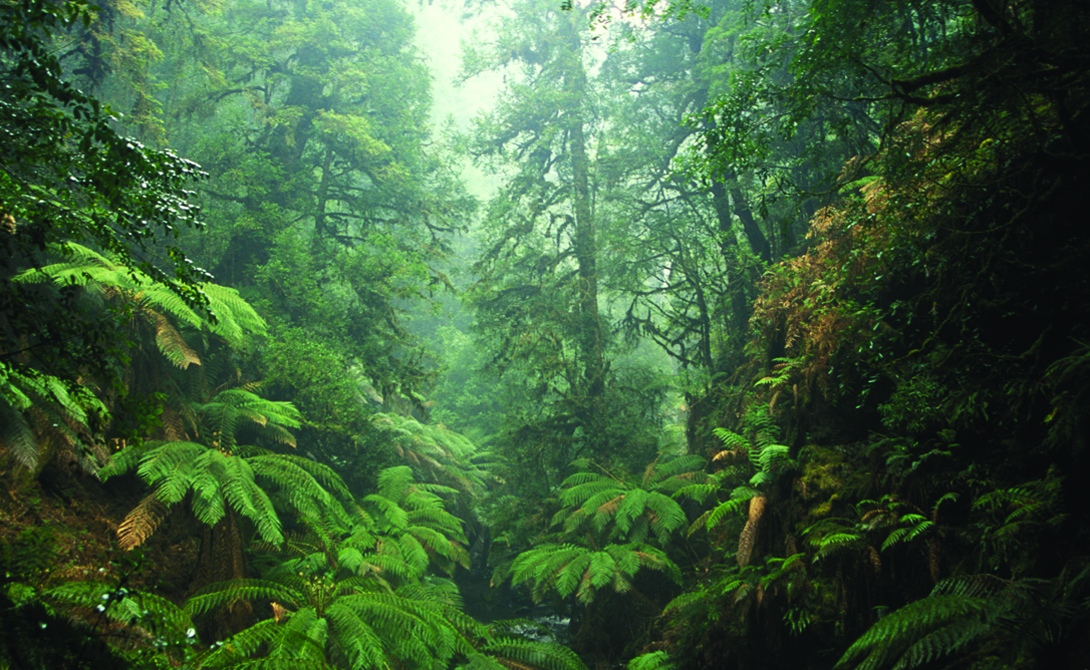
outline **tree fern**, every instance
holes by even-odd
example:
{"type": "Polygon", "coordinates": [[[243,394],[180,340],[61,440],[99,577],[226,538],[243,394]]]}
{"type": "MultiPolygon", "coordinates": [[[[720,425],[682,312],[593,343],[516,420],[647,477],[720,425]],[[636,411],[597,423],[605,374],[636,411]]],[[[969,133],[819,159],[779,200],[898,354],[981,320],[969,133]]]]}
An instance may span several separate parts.
{"type": "Polygon", "coordinates": [[[946,657],[968,654],[979,648],[1002,649],[1009,660],[1028,658],[1040,647],[1059,643],[1090,614],[1085,582],[1086,569],[1069,581],[1061,577],[1053,580],[1005,580],[989,575],[970,575],[940,582],[929,597],[909,604],[878,621],[846,651],[836,667],[860,669],[904,669],[918,667],[946,657]]]}
{"type": "Polygon", "coordinates": [[[560,499],[564,506],[554,517],[554,523],[562,523],[566,533],[574,534],[585,526],[608,541],[644,542],[651,533],[660,544],[665,544],[672,533],[685,525],[686,519],[682,507],[667,493],[677,490],[693,479],[693,469],[703,465],[704,460],[700,458],[682,458],[660,466],[653,463],[638,482],[628,481],[614,477],[589,461],[578,461],[574,464],[585,469],[572,475],[564,481],[560,499]]]}
{"type": "MultiPolygon", "coordinates": [[[[105,478],[136,469],[138,475],[153,488],[156,499],[168,507],[179,503],[191,493],[191,510],[202,523],[213,525],[221,520],[230,508],[253,521],[262,540],[278,544],[283,541],[280,520],[268,491],[278,491],[294,510],[314,517],[329,516],[343,518],[345,513],[336,499],[314,474],[329,482],[336,482],[336,476],[327,467],[293,456],[261,453],[249,457],[227,454],[193,442],[149,442],[139,446],[131,446],[114,456],[100,474],[105,478]]],[[[153,530],[146,503],[141,503],[125,519],[119,529],[121,544],[127,548],[138,546],[153,530]]],[[[343,482],[335,487],[344,492],[343,482]]]]}
{"type": "MultiPolygon", "coordinates": [[[[8,451],[19,465],[34,473],[43,463],[42,447],[52,435],[75,450],[82,442],[89,442],[88,418],[93,414],[106,415],[106,407],[85,387],[28,369],[19,370],[0,360],[0,448],[8,451]]],[[[92,471],[98,466],[91,459],[80,458],[81,465],[92,471]]]]}
{"type": "Polygon", "coordinates": [[[441,425],[423,424],[413,418],[391,413],[377,413],[372,418],[372,423],[388,435],[394,447],[395,453],[435,482],[444,482],[465,493],[475,492],[483,485],[483,471],[472,463],[471,459],[477,454],[477,447],[470,439],[441,425]]]}
{"type": "MultiPolygon", "coordinates": [[[[462,661],[469,667],[486,668],[534,667],[544,670],[586,670],[572,652],[553,645],[522,639],[504,624],[482,625],[464,614],[457,585],[407,567],[401,549],[415,541],[409,524],[397,526],[385,522],[388,511],[375,515],[362,512],[354,517],[356,526],[340,534],[297,539],[281,550],[298,556],[278,565],[261,579],[236,580],[209,586],[189,600],[185,610],[198,617],[241,600],[272,603],[273,618],[257,623],[226,641],[203,659],[199,667],[310,667],[434,669],[462,661]]],[[[413,487],[400,471],[386,476],[384,492],[393,495],[413,487]]]]}
{"type": "Polygon", "coordinates": [[[398,553],[408,560],[409,565],[422,569],[433,565],[451,574],[457,565],[468,567],[469,558],[462,522],[447,510],[445,502],[437,493],[454,493],[453,489],[441,486],[415,482],[411,468],[406,465],[383,470],[379,475],[379,493],[368,495],[361,502],[361,507],[374,522],[375,533],[400,538],[384,545],[384,551],[398,553]]]}
{"type": "Polygon", "coordinates": [[[208,403],[194,403],[193,408],[200,417],[199,431],[207,442],[219,449],[229,451],[237,444],[238,432],[244,427],[251,427],[276,442],[294,447],[296,443],[295,437],[287,429],[301,427],[302,416],[298,409],[290,402],[267,400],[245,389],[229,389],[218,392],[208,403]]]}
{"type": "Polygon", "coordinates": [[[645,544],[630,543],[625,545],[611,544],[600,551],[571,544],[544,544],[522,553],[515,560],[510,570],[510,579],[514,584],[528,583],[535,601],[540,601],[551,591],[564,598],[575,593],[577,599],[584,604],[590,603],[600,589],[608,587],[617,592],[625,592],[631,589],[631,578],[643,568],[662,572],[676,582],[680,582],[680,572],[676,565],[660,550],[645,544]]]}
{"type": "Polygon", "coordinates": [[[54,250],[69,260],[20,273],[12,281],[29,283],[48,281],[59,284],[71,284],[84,286],[103,293],[120,296],[143,307],[151,313],[166,313],[184,325],[197,329],[206,329],[223,338],[233,347],[238,348],[244,345],[248,334],[264,334],[267,325],[251,306],[239,297],[237,290],[210,283],[199,284],[199,289],[206,299],[210,319],[203,317],[196,312],[171,288],[155,281],[141,270],[123,264],[111,255],[99,253],[72,241],[56,246],[54,250]]]}
{"type": "Polygon", "coordinates": [[[634,658],[627,665],[628,670],[674,670],[677,666],[676,662],[672,657],[669,652],[662,650],[640,655],[634,658]]]}

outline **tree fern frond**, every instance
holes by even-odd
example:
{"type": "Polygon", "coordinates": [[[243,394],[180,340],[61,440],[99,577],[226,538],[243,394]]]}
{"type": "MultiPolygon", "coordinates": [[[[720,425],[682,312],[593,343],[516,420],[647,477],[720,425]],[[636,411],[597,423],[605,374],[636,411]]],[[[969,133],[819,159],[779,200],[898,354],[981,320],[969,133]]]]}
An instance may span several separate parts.
{"type": "Polygon", "coordinates": [[[190,442],[150,443],[140,456],[137,473],[145,482],[158,488],[162,501],[168,505],[180,502],[193,485],[194,472],[193,467],[194,462],[208,451],[203,445],[190,442]]]}
{"type": "Polygon", "coordinates": [[[748,441],[743,437],[733,432],[721,427],[713,428],[713,434],[722,441],[725,448],[733,450],[739,449],[748,450],[749,448],[748,441]]]}
{"type": "MultiPolygon", "coordinates": [[[[179,321],[195,329],[200,329],[207,322],[199,315],[176,293],[164,285],[153,283],[148,277],[146,281],[142,279],[140,285],[130,285],[118,284],[118,286],[133,292],[136,302],[141,305],[144,309],[156,312],[164,310],[179,321]]],[[[103,278],[95,278],[101,283],[108,284],[103,278]]]]}
{"type": "Polygon", "coordinates": [[[418,539],[411,534],[406,533],[399,538],[398,545],[400,548],[402,557],[413,570],[413,575],[417,577],[423,576],[427,569],[430,562],[428,554],[424,547],[418,539]]]}
{"type": "Polygon", "coordinates": [[[894,670],[914,668],[946,656],[960,652],[971,643],[992,632],[989,622],[978,617],[964,617],[925,635],[908,648],[894,667],[894,670]]]}
{"type": "MultiPolygon", "coordinates": [[[[349,500],[352,496],[346,484],[339,474],[329,466],[310,459],[292,454],[277,454],[266,457],[253,457],[252,461],[264,464],[274,462],[287,465],[281,465],[281,470],[286,477],[289,472],[293,473],[290,480],[282,482],[274,480],[279,486],[298,485],[307,482],[307,477],[319,485],[325,490],[349,500]],[[289,469],[288,465],[293,466],[289,469]]],[[[274,477],[269,474],[270,480],[274,477]]]]}
{"type": "Polygon", "coordinates": [[[721,484],[717,479],[709,482],[692,484],[683,487],[674,492],[672,497],[677,498],[688,498],[693,500],[698,503],[702,504],[710,497],[716,494],[720,490],[721,484]]]}
{"type": "Polygon", "coordinates": [[[168,360],[178,368],[185,369],[190,365],[201,365],[201,361],[197,353],[190,348],[178,331],[165,316],[157,312],[152,312],[151,317],[155,326],[155,337],[158,348],[168,360]]]}
{"type": "Polygon", "coordinates": [[[660,650],[641,655],[634,658],[627,665],[627,670],[673,670],[678,666],[668,651],[660,650]]]}
{"type": "Polygon", "coordinates": [[[586,670],[586,666],[575,653],[566,647],[556,644],[544,643],[528,640],[516,640],[504,639],[487,644],[481,649],[485,653],[499,657],[512,659],[528,666],[542,670],[586,670]]]}
{"type": "Polygon", "coordinates": [[[690,591],[685,592],[671,600],[663,609],[662,614],[664,616],[673,612],[683,613],[695,607],[705,605],[708,598],[708,591],[700,586],[690,591]]]}
{"type": "Polygon", "coordinates": [[[385,663],[385,646],[382,639],[367,621],[353,608],[338,603],[330,608],[329,617],[334,624],[337,640],[353,668],[370,668],[383,667],[385,663]]]}
{"type": "Polygon", "coordinates": [[[618,529],[622,534],[626,534],[632,526],[635,519],[644,514],[650,492],[646,490],[636,488],[626,493],[621,499],[615,510],[615,522],[618,529]]]}
{"type": "Polygon", "coordinates": [[[283,543],[282,525],[268,494],[255,481],[255,470],[247,459],[235,457],[224,459],[224,480],[221,484],[222,494],[232,508],[253,521],[261,538],[276,545],[283,543]]]}
{"type": "Polygon", "coordinates": [[[87,609],[103,614],[111,621],[134,625],[181,639],[192,626],[192,621],[186,612],[165,598],[154,594],[141,592],[100,582],[89,581],[66,582],[42,593],[44,599],[54,605],[64,605],[87,609]]]}
{"type": "Polygon", "coordinates": [[[214,583],[202,589],[186,601],[183,609],[191,616],[199,616],[219,607],[227,606],[239,601],[245,601],[261,599],[272,600],[296,609],[305,604],[305,596],[300,591],[293,589],[278,581],[254,579],[238,579],[230,581],[214,583]]]}
{"type": "Polygon", "coordinates": [[[652,485],[656,488],[668,480],[703,470],[708,460],[700,455],[687,455],[665,461],[657,460],[645,471],[644,486],[652,485]]]}
{"type": "Polygon", "coordinates": [[[208,325],[212,332],[222,337],[233,346],[237,348],[243,343],[246,332],[264,336],[267,328],[266,322],[249,303],[242,299],[236,289],[212,283],[201,284],[201,290],[208,299],[210,309],[216,317],[216,323],[208,325]]]}
{"type": "Polygon", "coordinates": [[[305,635],[297,631],[285,629],[276,619],[267,619],[251,626],[218,645],[207,655],[198,659],[197,668],[245,668],[255,670],[289,670],[296,668],[332,669],[324,657],[323,651],[313,640],[308,644],[306,640],[297,640],[293,646],[297,649],[310,647],[311,653],[280,656],[270,656],[258,658],[249,658],[264,648],[283,649],[281,645],[286,635],[297,639],[305,635]]]}
{"type": "Polygon", "coordinates": [[[169,508],[160,499],[159,492],[155,491],[145,497],[134,509],[129,512],[118,527],[117,532],[120,548],[124,550],[130,550],[142,544],[155,530],[164,519],[169,508]]]}
{"type": "Polygon", "coordinates": [[[818,551],[813,560],[818,561],[828,556],[848,548],[858,548],[865,544],[864,538],[861,534],[852,532],[843,532],[832,534],[824,537],[817,541],[818,551]]]}
{"type": "Polygon", "coordinates": [[[655,531],[660,543],[666,544],[668,534],[681,528],[685,523],[686,519],[684,511],[674,499],[659,492],[651,492],[646,498],[646,508],[652,527],[655,531]]]}
{"type": "MultiPolygon", "coordinates": [[[[751,499],[761,494],[757,490],[746,487],[738,487],[732,493],[730,499],[721,503],[703,517],[703,525],[709,532],[713,530],[729,515],[736,512],[751,499]]],[[[694,528],[690,527],[690,535],[694,528]]]]}
{"type": "Polygon", "coordinates": [[[1011,587],[1012,581],[988,574],[977,574],[958,577],[946,580],[936,585],[931,595],[955,595],[967,597],[988,597],[1001,592],[1011,587]]]}
{"type": "Polygon", "coordinates": [[[37,435],[26,420],[24,414],[13,405],[0,398],[0,448],[8,451],[15,458],[16,462],[31,471],[35,470],[38,464],[40,454],[37,435]]]}
{"type": "Polygon", "coordinates": [[[562,490],[560,494],[561,503],[566,506],[582,506],[587,502],[605,495],[611,497],[623,492],[627,487],[608,477],[598,475],[596,478],[562,490]]]}
{"type": "MultiPolygon", "coordinates": [[[[932,633],[962,621],[987,617],[990,612],[994,612],[995,606],[986,599],[949,595],[940,595],[926,598],[909,604],[878,621],[845,652],[835,667],[874,670],[891,667],[900,663],[912,646],[932,633]]],[[[930,650],[929,655],[940,650],[930,650]]]]}

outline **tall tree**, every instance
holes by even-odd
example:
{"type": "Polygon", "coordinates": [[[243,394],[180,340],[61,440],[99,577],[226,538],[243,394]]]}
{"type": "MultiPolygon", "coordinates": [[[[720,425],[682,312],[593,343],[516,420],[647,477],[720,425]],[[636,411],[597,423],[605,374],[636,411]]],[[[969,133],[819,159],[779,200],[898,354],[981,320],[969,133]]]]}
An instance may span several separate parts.
{"type": "Polygon", "coordinates": [[[611,458],[633,456],[648,444],[635,437],[641,424],[637,397],[625,393],[613,364],[618,352],[601,285],[603,261],[593,187],[601,130],[596,90],[587,73],[599,57],[591,51],[588,12],[531,2],[513,3],[511,16],[492,28],[494,37],[467,50],[464,72],[504,71],[509,83],[496,109],[479,120],[471,145],[478,158],[510,178],[490,204],[484,222],[485,250],[476,266],[481,278],[469,291],[476,309],[479,339],[488,349],[491,367],[519,390],[512,406],[511,443],[520,445],[513,455],[540,475],[533,479],[539,486],[559,483],[564,468],[579,455],[611,458]]]}
{"type": "Polygon", "coordinates": [[[429,364],[405,325],[404,310],[445,287],[446,279],[435,266],[471,204],[455,182],[441,149],[430,145],[428,118],[430,99],[427,69],[415,50],[413,19],[397,0],[256,3],[234,0],[217,6],[156,1],[128,21],[162,51],[162,59],[146,68],[146,76],[163,90],[157,95],[164,112],[164,136],[173,146],[203,163],[212,177],[201,190],[209,221],[209,234],[190,242],[194,254],[204,259],[220,281],[238,288],[269,319],[271,344],[264,353],[270,391],[281,400],[293,400],[311,420],[302,432],[310,452],[356,473],[368,469],[359,463],[373,398],[386,408],[409,412],[430,380],[429,364]]]}

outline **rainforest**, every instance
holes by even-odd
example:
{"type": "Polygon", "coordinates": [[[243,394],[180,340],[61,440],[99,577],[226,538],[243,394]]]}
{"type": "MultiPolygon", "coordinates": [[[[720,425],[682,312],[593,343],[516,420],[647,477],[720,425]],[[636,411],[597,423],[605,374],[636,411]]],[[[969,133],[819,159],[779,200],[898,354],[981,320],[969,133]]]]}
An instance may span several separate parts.
{"type": "Polygon", "coordinates": [[[0,582],[0,670],[222,668],[377,670],[1084,670],[1090,661],[1090,391],[1090,218],[1080,198],[1090,189],[1090,6],[1081,0],[154,0],[0,0],[0,582]]]}

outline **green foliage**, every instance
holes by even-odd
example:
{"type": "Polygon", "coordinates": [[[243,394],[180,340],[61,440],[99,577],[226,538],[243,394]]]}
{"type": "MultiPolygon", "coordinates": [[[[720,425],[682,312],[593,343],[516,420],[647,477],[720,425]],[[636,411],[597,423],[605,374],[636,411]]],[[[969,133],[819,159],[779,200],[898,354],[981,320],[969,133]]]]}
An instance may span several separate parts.
{"type": "MultiPolygon", "coordinates": [[[[289,455],[254,452],[247,456],[227,453],[192,442],[150,442],[138,447],[129,447],[115,456],[99,474],[105,479],[135,469],[138,475],[155,490],[154,500],[169,507],[189,498],[193,514],[203,523],[215,526],[230,509],[253,521],[263,540],[278,544],[283,541],[282,525],[267,487],[276,487],[287,504],[299,513],[316,518],[341,515],[340,504],[325,486],[337,486],[339,479],[329,468],[304,458],[289,455]]],[[[124,547],[138,546],[153,531],[158,522],[146,517],[147,504],[143,503],[131,513],[119,530],[124,547]]]]}
{"type": "Polygon", "coordinates": [[[1071,579],[1007,581],[988,575],[977,575],[948,580],[937,585],[930,596],[909,604],[879,620],[844,653],[836,667],[857,669],[908,668],[918,667],[939,659],[963,657],[986,645],[1003,644],[1002,658],[1010,662],[1060,641],[1071,627],[1088,614],[1085,596],[1087,570],[1085,569],[1071,579]]]}
{"type": "Polygon", "coordinates": [[[43,462],[42,446],[59,440],[73,449],[81,413],[89,408],[87,394],[75,390],[79,383],[117,382],[119,368],[114,361],[124,353],[118,333],[127,318],[126,314],[88,314],[76,304],[71,292],[40,289],[12,279],[22,270],[42,264],[44,249],[67,243],[83,243],[109,252],[119,265],[149,277],[187,309],[200,311],[207,303],[198,286],[208,276],[188,259],[172,239],[182,229],[199,226],[198,209],[190,204],[188,187],[203,175],[196,165],[168,151],[153,150],[120,133],[113,110],[72,83],[53,40],[66,33],[84,31],[95,19],[97,8],[85,2],[24,1],[6,2],[0,8],[0,24],[6,27],[0,43],[0,80],[5,81],[0,101],[0,152],[5,158],[5,169],[0,174],[0,255],[4,260],[0,278],[0,320],[5,324],[0,365],[0,411],[4,446],[12,448],[15,462],[34,469],[43,462]],[[25,411],[26,390],[41,404],[40,416],[25,411]],[[45,397],[27,387],[48,386],[45,397]],[[51,380],[62,380],[69,388],[63,392],[51,380]]]}
{"type": "Polygon", "coordinates": [[[229,639],[198,661],[198,667],[225,667],[254,662],[263,666],[381,668],[392,662],[408,668],[431,668],[461,661],[471,667],[495,669],[511,661],[542,670],[586,670],[581,661],[568,649],[516,637],[500,624],[482,625],[463,614],[456,585],[428,574],[431,566],[446,570],[453,546],[464,541],[455,519],[443,510],[442,501],[432,491],[442,488],[413,482],[411,470],[405,466],[382,471],[379,491],[367,497],[354,523],[308,541],[290,541],[287,548],[300,556],[281,563],[260,579],[235,580],[210,586],[187,601],[186,611],[199,617],[244,600],[272,602],[273,618],[257,623],[229,639]]]}
{"type": "Polygon", "coordinates": [[[302,415],[291,402],[270,401],[244,389],[227,389],[217,393],[208,403],[194,403],[192,407],[199,417],[198,436],[214,447],[225,452],[231,452],[238,443],[238,433],[248,427],[275,442],[296,447],[295,437],[287,429],[301,427],[302,415]]]}
{"type": "Polygon", "coordinates": [[[677,667],[674,659],[670,656],[669,652],[663,651],[656,651],[644,654],[634,657],[627,665],[628,670],[672,670],[677,667]]]}
{"type": "Polygon", "coordinates": [[[469,556],[465,546],[467,541],[462,526],[462,521],[447,511],[445,502],[439,494],[455,494],[455,490],[439,485],[416,482],[411,467],[399,466],[383,470],[379,475],[377,492],[366,496],[360,500],[361,507],[374,520],[377,530],[397,537],[396,542],[388,548],[401,557],[411,569],[410,574],[415,577],[421,577],[433,561],[439,569],[452,574],[458,565],[469,568],[469,556]]]}
{"type": "Polygon", "coordinates": [[[1058,532],[1069,517],[1062,509],[1063,477],[1052,468],[1044,479],[1031,481],[1011,488],[993,490],[981,495],[972,502],[972,509],[980,515],[981,534],[979,540],[987,549],[986,558],[980,567],[984,569],[1005,565],[1018,577],[1034,559],[1037,544],[1044,538],[1058,532]]]}
{"type": "Polygon", "coordinates": [[[705,512],[691,524],[688,531],[690,535],[701,529],[712,531],[726,519],[740,511],[751,500],[764,494],[781,474],[792,469],[796,465],[787,446],[774,444],[764,430],[757,431],[757,442],[753,443],[738,434],[721,427],[713,429],[714,435],[721,440],[725,448],[716,455],[713,460],[732,462],[743,459],[749,462],[748,472],[744,473],[735,466],[729,467],[711,475],[706,483],[699,483],[681,488],[675,492],[675,496],[688,497],[702,503],[725,488],[730,490],[728,498],[705,512]],[[744,479],[748,473],[748,481],[744,484],[738,479],[744,479]]]}
{"type": "MultiPolygon", "coordinates": [[[[196,286],[208,316],[197,313],[172,287],[139,268],[125,265],[115,254],[99,253],[72,241],[56,245],[54,252],[70,260],[23,272],[12,280],[21,283],[49,281],[59,285],[89,286],[99,293],[107,296],[118,295],[150,314],[165,313],[182,325],[199,330],[206,329],[221,337],[233,347],[238,348],[245,346],[249,335],[264,335],[267,323],[240,297],[237,290],[204,281],[196,286]]],[[[169,349],[161,333],[156,339],[164,354],[177,364],[179,355],[169,349]]]]}
{"type": "Polygon", "coordinates": [[[620,479],[589,461],[577,461],[574,465],[582,470],[570,476],[564,481],[559,500],[564,507],[554,515],[554,524],[563,524],[564,532],[576,537],[584,527],[607,541],[645,542],[652,533],[660,546],[665,546],[671,534],[685,524],[685,513],[670,495],[694,481],[703,480],[703,472],[696,469],[703,466],[705,459],[695,456],[687,456],[663,462],[656,461],[648,465],[641,480],[631,482],[620,479]]]}
{"type": "Polygon", "coordinates": [[[106,416],[106,406],[85,386],[70,384],[61,379],[29,369],[21,369],[0,361],[0,448],[7,452],[17,465],[31,473],[37,473],[51,454],[47,450],[48,445],[58,442],[76,454],[84,469],[94,471],[100,465],[92,450],[93,441],[90,435],[91,416],[106,416]]]}
{"type": "Polygon", "coordinates": [[[478,448],[469,438],[440,424],[424,424],[413,418],[391,413],[375,413],[371,418],[371,423],[379,429],[385,438],[391,442],[397,455],[433,480],[445,483],[465,493],[477,492],[483,485],[483,472],[470,462],[476,454],[478,448]]]}
{"type": "Polygon", "coordinates": [[[642,568],[662,572],[676,582],[680,582],[680,570],[661,550],[641,543],[611,544],[600,550],[569,544],[547,544],[538,545],[520,554],[510,567],[509,575],[513,584],[529,584],[534,601],[539,601],[552,592],[564,599],[573,594],[583,604],[592,603],[598,591],[606,587],[617,593],[626,593],[632,589],[632,578],[642,568]]]}
{"type": "Polygon", "coordinates": [[[222,391],[209,403],[197,406],[204,419],[202,435],[208,444],[184,441],[150,442],[127,447],[115,455],[100,474],[104,479],[134,470],[155,491],[128,515],[119,529],[122,547],[129,548],[139,545],[155,530],[164,515],[154,508],[159,505],[169,507],[189,498],[193,514],[203,523],[215,526],[230,509],[255,522],[260,537],[277,545],[283,540],[281,523],[268,488],[277,489],[276,499],[306,518],[326,522],[342,518],[345,512],[338,499],[350,496],[341,478],[329,467],[309,459],[237,444],[237,432],[245,422],[281,441],[292,440],[286,428],[299,426],[299,414],[290,404],[265,400],[249,392],[235,389],[222,391]]]}
{"type": "Polygon", "coordinates": [[[137,639],[144,637],[141,643],[164,653],[184,651],[195,643],[195,632],[189,615],[179,607],[163,597],[153,594],[93,581],[65,583],[41,593],[41,598],[59,609],[93,612],[95,616],[104,616],[108,621],[128,627],[128,634],[137,639]]]}

